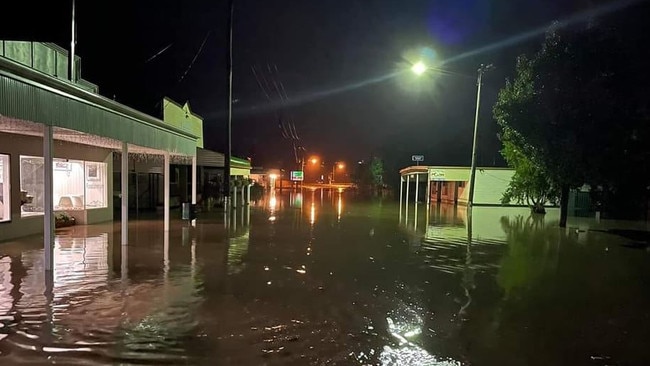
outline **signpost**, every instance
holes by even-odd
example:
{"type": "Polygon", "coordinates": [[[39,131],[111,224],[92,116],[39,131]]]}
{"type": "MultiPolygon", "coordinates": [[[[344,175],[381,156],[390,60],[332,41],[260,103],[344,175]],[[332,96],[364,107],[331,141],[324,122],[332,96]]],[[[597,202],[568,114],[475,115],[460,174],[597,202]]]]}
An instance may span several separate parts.
{"type": "Polygon", "coordinates": [[[291,181],[303,181],[304,179],[304,172],[302,171],[291,171],[291,175],[290,177],[291,181]]]}
{"type": "Polygon", "coordinates": [[[412,155],[412,161],[417,163],[415,164],[418,165],[419,165],[419,163],[424,161],[424,155],[412,155]]]}

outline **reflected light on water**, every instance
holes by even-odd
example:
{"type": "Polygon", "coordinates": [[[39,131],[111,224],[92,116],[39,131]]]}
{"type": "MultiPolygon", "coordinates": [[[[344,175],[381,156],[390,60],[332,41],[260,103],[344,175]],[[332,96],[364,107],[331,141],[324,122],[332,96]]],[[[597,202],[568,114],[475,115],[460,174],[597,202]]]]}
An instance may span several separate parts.
{"type": "Polygon", "coordinates": [[[312,202],[310,208],[310,224],[312,225],[314,224],[316,220],[316,215],[315,204],[316,203],[312,202]]]}
{"type": "Polygon", "coordinates": [[[249,232],[247,231],[241,236],[233,238],[230,238],[229,243],[227,258],[228,274],[234,274],[239,273],[245,268],[246,264],[245,257],[248,252],[249,246],[249,232]]]}
{"type": "Polygon", "coordinates": [[[339,190],[339,193],[337,205],[337,219],[339,222],[341,217],[342,211],[342,199],[341,190],[339,190]]]}
{"type": "Polygon", "coordinates": [[[270,199],[269,202],[269,207],[271,212],[275,211],[275,210],[277,206],[277,200],[274,194],[273,194],[270,199]]]}
{"type": "Polygon", "coordinates": [[[380,355],[380,359],[381,365],[388,366],[399,365],[422,366],[462,366],[460,362],[453,360],[443,360],[431,355],[424,349],[416,345],[410,343],[406,345],[394,348],[389,346],[385,346],[380,355]]]}
{"type": "Polygon", "coordinates": [[[434,366],[461,366],[460,362],[448,359],[444,360],[432,355],[423,348],[408,339],[422,334],[423,319],[419,316],[415,315],[410,319],[393,320],[390,316],[386,319],[388,332],[398,341],[398,345],[393,347],[385,345],[379,357],[381,364],[385,366],[392,365],[434,366]]]}
{"type": "MultiPolygon", "coordinates": [[[[11,257],[8,256],[0,258],[0,328],[4,327],[2,321],[13,319],[13,316],[9,315],[13,303],[11,294],[13,287],[11,280],[11,257]]],[[[0,339],[1,341],[4,335],[0,334],[0,339]]]]}

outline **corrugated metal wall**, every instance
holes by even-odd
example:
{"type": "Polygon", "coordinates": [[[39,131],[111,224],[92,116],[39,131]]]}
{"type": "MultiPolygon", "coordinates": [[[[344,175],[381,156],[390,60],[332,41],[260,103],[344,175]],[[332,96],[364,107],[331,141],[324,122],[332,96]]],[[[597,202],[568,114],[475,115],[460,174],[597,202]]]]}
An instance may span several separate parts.
{"type": "Polygon", "coordinates": [[[196,139],[153,124],[113,110],[78,96],[72,95],[52,87],[27,80],[2,72],[0,76],[0,114],[10,117],[51,125],[126,142],[140,146],[191,156],[196,154],[196,139]]]}

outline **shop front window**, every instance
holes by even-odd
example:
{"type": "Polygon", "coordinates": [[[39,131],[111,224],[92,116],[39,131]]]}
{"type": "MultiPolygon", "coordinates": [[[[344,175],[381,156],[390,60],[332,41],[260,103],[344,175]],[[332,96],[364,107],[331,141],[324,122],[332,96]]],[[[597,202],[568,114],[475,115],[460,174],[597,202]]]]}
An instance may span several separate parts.
{"type": "Polygon", "coordinates": [[[53,164],[53,194],[54,210],[84,210],[84,161],[54,159],[53,164]]]}
{"type": "Polygon", "coordinates": [[[0,222],[8,221],[11,219],[10,196],[10,171],[9,167],[10,161],[9,155],[0,154],[0,222]]]}
{"type": "Polygon", "coordinates": [[[43,214],[44,210],[44,179],[43,175],[44,169],[44,161],[42,157],[20,156],[20,184],[21,216],[30,216],[43,214]]]}
{"type": "MultiPolygon", "coordinates": [[[[99,162],[86,162],[78,160],[60,159],[53,159],[53,199],[55,211],[71,211],[107,207],[106,193],[107,169],[107,164],[99,162]]],[[[44,201],[43,168],[44,170],[43,157],[20,156],[21,165],[20,176],[21,186],[21,208],[22,216],[27,216],[43,214],[44,201]]]]}

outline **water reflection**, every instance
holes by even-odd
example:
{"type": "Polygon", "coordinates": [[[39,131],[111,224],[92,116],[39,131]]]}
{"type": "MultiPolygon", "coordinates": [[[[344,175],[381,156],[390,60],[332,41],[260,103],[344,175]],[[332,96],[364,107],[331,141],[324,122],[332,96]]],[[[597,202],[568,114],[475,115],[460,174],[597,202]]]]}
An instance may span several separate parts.
{"type": "Polygon", "coordinates": [[[134,222],[131,246],[113,244],[114,226],[60,233],[55,248],[57,266],[51,280],[45,277],[39,239],[0,245],[0,363],[121,364],[212,364],[259,365],[359,364],[368,365],[535,365],[648,364],[645,341],[650,322],[645,315],[650,302],[645,290],[650,279],[647,252],[622,246],[622,239],[604,233],[557,229],[554,214],[532,217],[526,209],[476,208],[469,214],[465,207],[418,205],[418,223],[400,221],[396,203],[357,199],[350,192],[304,191],[304,209],[294,206],[298,191],[284,191],[271,206],[269,196],[249,210],[244,207],[228,213],[228,225],[224,227],[221,213],[199,219],[195,227],[176,221],[165,236],[160,221],[134,222]]]}
{"type": "Polygon", "coordinates": [[[248,252],[249,246],[249,230],[245,229],[233,236],[229,238],[228,255],[227,260],[228,274],[233,274],[241,272],[245,268],[246,264],[245,257],[248,252]]]}
{"type": "Polygon", "coordinates": [[[187,349],[178,340],[195,330],[197,325],[192,310],[201,302],[200,287],[190,274],[197,269],[174,262],[174,246],[168,235],[164,236],[162,255],[163,278],[142,281],[142,268],[134,270],[128,261],[129,249],[138,253],[139,249],[122,245],[123,262],[119,279],[112,275],[113,232],[90,232],[70,230],[65,234],[56,236],[54,250],[54,271],[48,276],[43,267],[43,251],[39,249],[22,250],[17,256],[3,256],[0,260],[0,336],[0,357],[9,363],[45,360],[70,364],[88,357],[107,363],[111,360],[183,360],[187,349]],[[10,289],[6,283],[14,284],[10,289]]]}

